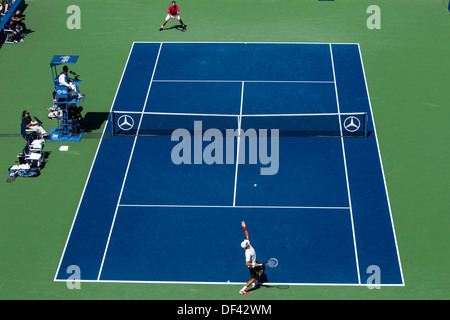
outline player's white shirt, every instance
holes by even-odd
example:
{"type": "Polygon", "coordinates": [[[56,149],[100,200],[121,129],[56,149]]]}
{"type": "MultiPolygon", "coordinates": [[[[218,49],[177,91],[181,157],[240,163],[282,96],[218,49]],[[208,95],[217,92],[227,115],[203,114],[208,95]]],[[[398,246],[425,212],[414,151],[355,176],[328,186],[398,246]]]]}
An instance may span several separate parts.
{"type": "MultiPolygon", "coordinates": [[[[256,263],[256,253],[253,247],[251,245],[250,248],[245,250],[245,254],[246,260],[247,261],[253,264],[254,263],[256,263]]],[[[254,268],[251,266],[249,266],[249,268],[254,268]]]]}

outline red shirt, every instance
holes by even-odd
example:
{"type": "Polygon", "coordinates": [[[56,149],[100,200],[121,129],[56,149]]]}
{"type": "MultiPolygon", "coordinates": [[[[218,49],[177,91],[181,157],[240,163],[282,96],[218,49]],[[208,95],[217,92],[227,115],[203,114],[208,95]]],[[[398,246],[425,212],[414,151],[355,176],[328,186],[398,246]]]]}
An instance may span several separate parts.
{"type": "Polygon", "coordinates": [[[175,8],[172,6],[171,5],[168,9],[168,13],[171,15],[177,15],[179,10],[179,8],[177,5],[175,8]]]}

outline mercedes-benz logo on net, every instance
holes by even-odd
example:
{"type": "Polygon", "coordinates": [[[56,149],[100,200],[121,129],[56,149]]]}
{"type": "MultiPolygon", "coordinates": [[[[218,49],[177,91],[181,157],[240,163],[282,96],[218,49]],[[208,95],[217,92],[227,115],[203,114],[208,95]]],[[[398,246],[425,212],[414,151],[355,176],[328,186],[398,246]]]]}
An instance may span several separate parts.
{"type": "Polygon", "coordinates": [[[127,115],[123,115],[118,118],[117,123],[118,126],[121,130],[128,131],[132,129],[134,125],[134,120],[131,116],[127,115]]]}
{"type": "Polygon", "coordinates": [[[347,117],[344,121],[344,128],[349,132],[356,132],[360,127],[360,121],[357,117],[353,116],[349,116],[351,117],[347,117]]]}

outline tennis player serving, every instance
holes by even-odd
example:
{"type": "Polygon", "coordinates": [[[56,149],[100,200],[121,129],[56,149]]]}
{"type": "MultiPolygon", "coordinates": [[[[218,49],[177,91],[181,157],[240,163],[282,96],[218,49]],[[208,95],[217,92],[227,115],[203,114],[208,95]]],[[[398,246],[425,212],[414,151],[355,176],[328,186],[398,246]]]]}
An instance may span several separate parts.
{"type": "Polygon", "coordinates": [[[169,19],[177,19],[180,23],[183,29],[186,30],[186,25],[184,25],[180,17],[180,10],[175,1],[172,1],[172,3],[170,7],[167,9],[168,13],[162,25],[159,30],[162,31],[164,28],[169,19]]]}
{"type": "Polygon", "coordinates": [[[256,262],[256,253],[254,249],[250,244],[248,231],[247,230],[246,225],[244,221],[242,221],[242,226],[244,230],[246,238],[241,244],[241,246],[245,251],[245,255],[246,261],[245,263],[249,270],[251,278],[239,292],[240,294],[247,295],[251,294],[246,290],[251,284],[253,288],[258,285],[258,281],[264,271],[263,264],[256,262]]]}

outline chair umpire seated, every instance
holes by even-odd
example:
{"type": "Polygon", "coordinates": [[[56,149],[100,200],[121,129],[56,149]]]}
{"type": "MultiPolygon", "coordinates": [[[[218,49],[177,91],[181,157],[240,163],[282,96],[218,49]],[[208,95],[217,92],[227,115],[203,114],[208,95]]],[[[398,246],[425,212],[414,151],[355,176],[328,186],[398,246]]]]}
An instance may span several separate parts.
{"type": "Polygon", "coordinates": [[[56,98],[56,103],[73,104],[77,104],[84,101],[85,95],[80,94],[78,87],[79,82],[77,78],[73,79],[69,78],[67,74],[69,70],[67,66],[63,66],[63,71],[54,79],[56,98]]]}

